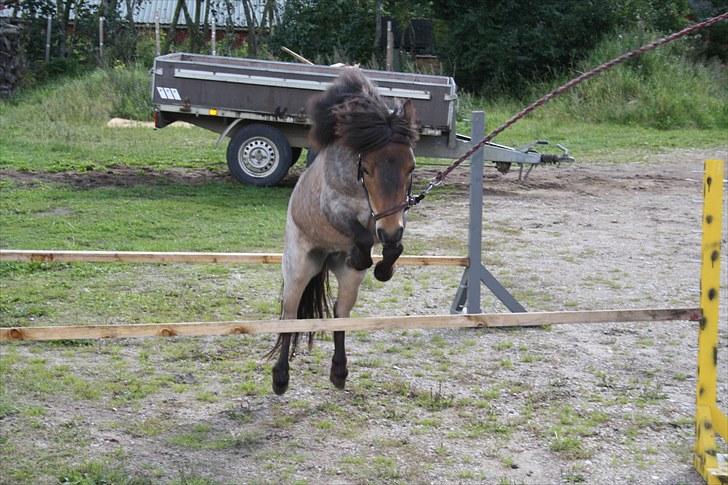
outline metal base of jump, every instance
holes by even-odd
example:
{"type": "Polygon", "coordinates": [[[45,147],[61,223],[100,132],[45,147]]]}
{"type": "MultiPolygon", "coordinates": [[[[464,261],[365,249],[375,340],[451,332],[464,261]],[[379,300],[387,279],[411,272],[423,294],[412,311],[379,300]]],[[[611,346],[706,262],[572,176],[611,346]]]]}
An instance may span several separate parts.
{"type": "MultiPolygon", "coordinates": [[[[482,224],[483,202],[484,152],[481,148],[471,158],[470,174],[469,203],[470,208],[468,242],[468,265],[465,269],[451,308],[451,313],[455,314],[465,312],[469,314],[481,314],[481,282],[492,292],[495,297],[505,305],[508,310],[515,313],[526,312],[526,310],[513,296],[482,263],[482,224]]],[[[485,114],[481,111],[473,111],[472,116],[472,139],[480,139],[485,131],[485,114]]]]}

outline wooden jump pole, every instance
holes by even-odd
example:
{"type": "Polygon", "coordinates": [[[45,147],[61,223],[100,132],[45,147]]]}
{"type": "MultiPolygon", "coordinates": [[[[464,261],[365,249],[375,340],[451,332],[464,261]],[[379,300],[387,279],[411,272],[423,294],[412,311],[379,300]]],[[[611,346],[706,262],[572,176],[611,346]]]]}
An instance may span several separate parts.
{"type": "Polygon", "coordinates": [[[0,342],[27,340],[104,339],[113,338],[194,336],[203,336],[301,332],[408,329],[522,327],[564,324],[632,322],[698,321],[701,315],[698,308],[674,308],[670,309],[648,309],[507,313],[409,316],[392,316],[361,318],[286,320],[259,320],[149,324],[93,325],[0,328],[0,342]]]}
{"type": "MultiPolygon", "coordinates": [[[[253,264],[280,264],[282,255],[278,253],[233,253],[211,252],[148,252],[126,251],[73,251],[51,250],[24,250],[0,249],[0,261],[33,262],[110,262],[133,263],[196,263],[253,264]]],[[[396,263],[405,266],[468,266],[468,257],[436,256],[401,256],[396,263]]],[[[373,256],[374,261],[380,261],[382,256],[373,256]]]]}

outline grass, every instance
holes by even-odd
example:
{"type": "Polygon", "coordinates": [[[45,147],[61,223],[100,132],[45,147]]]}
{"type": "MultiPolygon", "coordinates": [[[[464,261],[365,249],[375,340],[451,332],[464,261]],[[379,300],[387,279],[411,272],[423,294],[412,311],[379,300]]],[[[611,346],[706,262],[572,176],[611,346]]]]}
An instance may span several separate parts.
{"type": "Polygon", "coordinates": [[[198,186],[179,183],[169,183],[123,187],[103,187],[81,190],[65,185],[45,183],[28,186],[5,180],[0,182],[0,218],[3,227],[2,247],[49,247],[61,249],[169,250],[230,251],[280,249],[289,190],[285,188],[261,189],[233,183],[214,183],[198,186]]]}
{"type": "Polygon", "coordinates": [[[190,431],[175,434],[169,438],[169,443],[174,446],[197,450],[220,450],[236,448],[247,448],[253,446],[262,438],[258,433],[252,432],[241,434],[234,434],[214,431],[209,425],[202,423],[194,425],[190,431]]]}
{"type": "Polygon", "coordinates": [[[136,477],[130,476],[128,472],[120,468],[114,467],[105,463],[97,462],[88,462],[76,467],[75,467],[61,473],[58,477],[58,483],[64,485],[103,485],[107,484],[122,485],[150,485],[154,482],[149,478],[136,477]]]}
{"type": "MultiPolygon", "coordinates": [[[[689,43],[679,42],[659,49],[620,66],[582,85],[557,101],[551,111],[563,118],[576,117],[580,120],[591,122],[610,122],[630,126],[647,126],[660,129],[689,128],[728,128],[728,72],[717,63],[703,64],[690,59],[689,43]]],[[[578,72],[583,72],[626,51],[643,45],[659,36],[656,32],[638,31],[608,37],[597,46],[592,53],[577,66],[578,72]]]]}
{"type": "Polygon", "coordinates": [[[22,93],[11,101],[0,102],[0,124],[3,128],[3,136],[0,140],[0,169],[39,170],[55,172],[71,170],[84,171],[117,165],[158,168],[189,167],[223,169],[224,152],[214,148],[215,134],[199,129],[167,129],[159,131],[143,128],[115,129],[104,126],[110,117],[117,116],[149,119],[152,109],[149,100],[148,75],[143,68],[133,67],[128,69],[99,70],[78,78],[63,79],[29,92],[22,93]]]}
{"type": "MultiPolygon", "coordinates": [[[[172,184],[80,190],[58,184],[41,184],[30,187],[0,180],[0,224],[3,228],[0,246],[18,248],[227,251],[280,251],[288,189],[257,189],[230,183],[218,183],[199,186],[172,184]]],[[[239,291],[252,297],[245,312],[248,316],[277,314],[278,271],[271,267],[269,272],[253,266],[236,269],[214,265],[156,265],[24,264],[2,262],[0,266],[0,321],[4,325],[26,325],[34,322],[83,320],[78,312],[96,314],[103,320],[116,319],[139,322],[138,317],[156,319],[178,318],[186,313],[201,318],[238,317],[241,308],[238,290],[220,293],[219,285],[241,286],[258,281],[260,287],[239,291]]]]}

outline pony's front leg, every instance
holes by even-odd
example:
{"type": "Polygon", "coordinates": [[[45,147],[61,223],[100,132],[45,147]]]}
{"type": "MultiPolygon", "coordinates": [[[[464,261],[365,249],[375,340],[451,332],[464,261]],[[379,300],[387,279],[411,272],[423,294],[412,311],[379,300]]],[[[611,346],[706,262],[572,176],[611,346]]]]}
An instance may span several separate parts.
{"type": "Polygon", "coordinates": [[[394,265],[396,261],[403,252],[403,247],[401,243],[383,246],[383,259],[375,265],[374,274],[376,279],[383,282],[389,281],[393,275],[394,271],[394,265]]]}
{"type": "Polygon", "coordinates": [[[285,393],[288,387],[289,381],[289,355],[290,343],[292,334],[288,333],[284,333],[280,335],[280,351],[279,356],[272,370],[272,386],[274,391],[277,395],[281,395],[285,393]]]}
{"type": "Polygon", "coordinates": [[[347,258],[347,264],[357,271],[365,270],[373,265],[373,261],[371,257],[371,250],[374,244],[374,238],[371,232],[358,222],[353,222],[352,227],[354,234],[354,244],[347,258]]]}
{"type": "MultiPolygon", "coordinates": [[[[337,318],[348,318],[355,303],[358,295],[358,290],[365,276],[365,271],[358,271],[349,266],[342,257],[338,262],[332,261],[331,269],[337,279],[338,285],[338,290],[337,299],[334,308],[334,316],[337,318]]],[[[348,375],[347,360],[345,346],[345,331],[334,331],[333,334],[335,347],[331,365],[330,380],[338,389],[344,389],[348,375]]]]}

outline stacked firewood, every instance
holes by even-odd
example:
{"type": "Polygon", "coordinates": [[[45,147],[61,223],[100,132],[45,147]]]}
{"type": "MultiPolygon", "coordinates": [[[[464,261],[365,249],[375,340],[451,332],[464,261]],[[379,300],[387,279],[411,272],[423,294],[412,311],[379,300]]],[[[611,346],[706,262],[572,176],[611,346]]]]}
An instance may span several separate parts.
{"type": "Polygon", "coordinates": [[[0,98],[8,97],[19,84],[22,69],[21,42],[20,27],[9,23],[9,22],[0,20],[0,98]]]}

